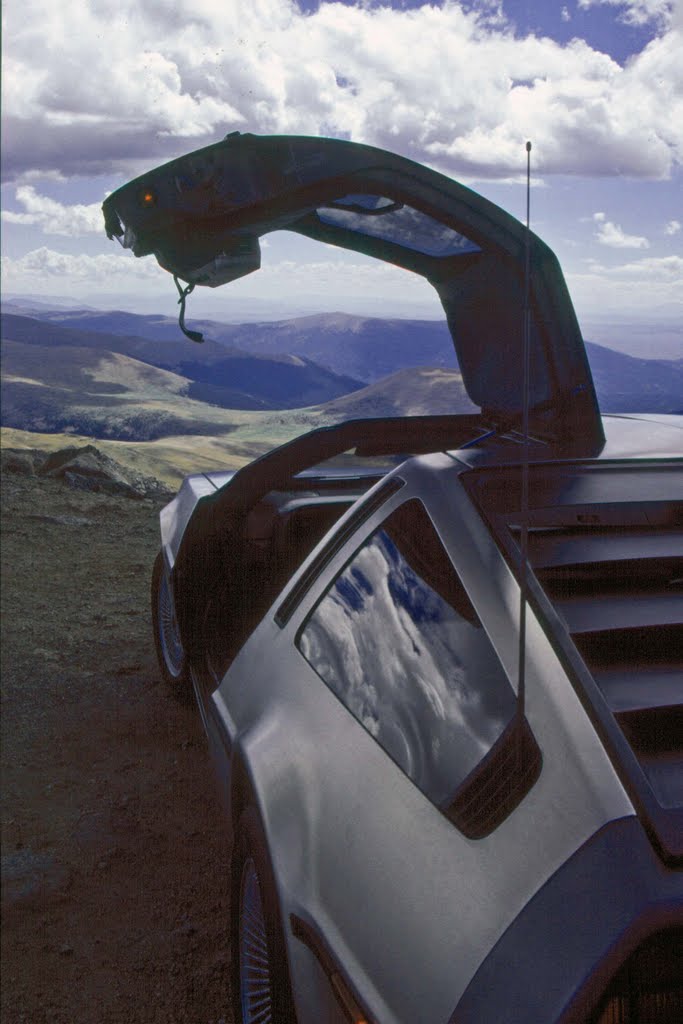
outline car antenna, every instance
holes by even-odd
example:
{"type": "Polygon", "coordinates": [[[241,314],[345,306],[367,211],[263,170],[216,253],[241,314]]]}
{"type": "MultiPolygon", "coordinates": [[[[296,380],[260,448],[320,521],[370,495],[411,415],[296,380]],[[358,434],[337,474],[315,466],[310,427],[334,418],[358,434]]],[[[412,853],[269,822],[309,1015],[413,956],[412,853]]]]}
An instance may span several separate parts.
{"type": "Polygon", "coordinates": [[[524,717],[525,705],[526,634],[526,616],[528,593],[528,530],[529,508],[529,417],[530,395],[530,199],[530,166],[531,142],[526,141],[527,162],[526,173],[526,217],[523,316],[523,366],[522,421],[523,445],[521,480],[520,522],[521,532],[520,538],[521,560],[518,671],[517,710],[520,717],[524,717]]]}

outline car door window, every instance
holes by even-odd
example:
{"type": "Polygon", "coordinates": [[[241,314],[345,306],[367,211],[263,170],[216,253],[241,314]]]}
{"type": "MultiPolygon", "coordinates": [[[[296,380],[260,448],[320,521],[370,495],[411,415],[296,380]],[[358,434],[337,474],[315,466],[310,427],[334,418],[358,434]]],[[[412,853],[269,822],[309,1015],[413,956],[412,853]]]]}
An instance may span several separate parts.
{"type": "Polygon", "coordinates": [[[297,639],[302,655],[347,708],[426,795],[441,807],[447,806],[461,783],[485,757],[515,715],[515,696],[506,675],[422,502],[410,499],[393,512],[347,563],[308,617],[297,639]]]}

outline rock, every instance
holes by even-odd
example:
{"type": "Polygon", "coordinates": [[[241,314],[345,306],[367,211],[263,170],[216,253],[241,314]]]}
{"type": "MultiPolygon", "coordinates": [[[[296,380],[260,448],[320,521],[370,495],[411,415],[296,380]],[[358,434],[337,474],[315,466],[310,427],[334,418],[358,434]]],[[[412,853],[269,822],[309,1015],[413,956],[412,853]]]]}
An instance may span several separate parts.
{"type": "Polygon", "coordinates": [[[170,496],[171,492],[155,478],[143,476],[126,469],[93,445],[86,445],[81,447],[69,447],[52,453],[45,458],[39,468],[39,474],[50,477],[61,479],[73,489],[100,492],[137,499],[150,498],[161,498],[170,496]]]}
{"type": "Polygon", "coordinates": [[[112,459],[101,452],[93,445],[78,447],[70,447],[51,453],[45,460],[40,468],[40,473],[51,477],[62,476],[68,471],[74,472],[84,476],[89,476],[121,481],[125,480],[117,463],[112,459]]]}
{"type": "Polygon", "coordinates": [[[34,455],[29,451],[24,451],[12,449],[3,449],[0,454],[1,460],[1,465],[3,472],[8,472],[20,475],[31,476],[35,475],[34,455]]]}
{"type": "Polygon", "coordinates": [[[84,491],[91,491],[121,495],[139,500],[143,495],[125,481],[116,480],[97,475],[82,472],[78,468],[77,471],[68,470],[64,472],[63,479],[72,489],[84,491]]]}
{"type": "Polygon", "coordinates": [[[55,651],[45,648],[37,647],[32,650],[33,657],[50,661],[55,661],[59,660],[59,655],[55,651]]]}

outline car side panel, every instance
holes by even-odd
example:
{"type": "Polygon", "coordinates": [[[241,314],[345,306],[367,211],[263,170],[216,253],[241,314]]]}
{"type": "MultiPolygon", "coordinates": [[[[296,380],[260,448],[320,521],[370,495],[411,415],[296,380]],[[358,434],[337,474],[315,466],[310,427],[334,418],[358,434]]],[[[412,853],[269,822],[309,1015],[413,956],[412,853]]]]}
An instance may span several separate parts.
{"type": "MultiPolygon", "coordinates": [[[[267,616],[241,653],[220,688],[247,759],[272,856],[285,921],[292,912],[314,922],[363,1001],[379,1022],[446,1021],[483,959],[533,895],[582,843],[610,820],[634,814],[632,806],[538,622],[530,615],[528,638],[527,715],[545,760],[539,781],[517,809],[492,835],[478,841],[467,840],[420,792],[333,695],[296,649],[295,636],[309,609],[362,539],[359,533],[334,560],[283,631],[267,616]]],[[[372,531],[391,508],[411,496],[412,482],[447,544],[457,538],[454,560],[467,586],[479,591],[475,605],[485,624],[493,623],[498,653],[511,676],[516,663],[517,585],[465,496],[445,506],[439,480],[427,487],[417,476],[362,529],[363,536],[372,531]],[[481,578],[482,558],[489,571],[481,578]]],[[[304,969],[295,938],[288,936],[293,967],[304,969]]],[[[304,993],[310,981],[295,975],[294,991],[304,993]]]]}
{"type": "Polygon", "coordinates": [[[683,872],[666,867],[660,860],[638,819],[630,817],[609,823],[574,853],[537,893],[509,927],[474,976],[448,1024],[479,1024],[483,1021],[494,1021],[498,1024],[517,1024],[521,1021],[560,1021],[564,1024],[583,1024],[623,961],[646,937],[664,928],[683,925],[683,872]]]}
{"type": "Polygon", "coordinates": [[[169,571],[173,568],[183,535],[199,501],[204,497],[214,493],[216,489],[212,482],[202,474],[196,474],[185,478],[176,496],[160,512],[160,523],[161,545],[166,565],[169,571]]]}

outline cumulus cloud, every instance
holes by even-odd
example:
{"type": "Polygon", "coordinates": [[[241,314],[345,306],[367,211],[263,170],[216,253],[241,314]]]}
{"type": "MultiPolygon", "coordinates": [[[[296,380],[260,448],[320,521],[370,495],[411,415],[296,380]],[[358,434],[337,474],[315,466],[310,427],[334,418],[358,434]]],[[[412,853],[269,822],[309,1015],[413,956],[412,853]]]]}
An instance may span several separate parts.
{"type": "Polygon", "coordinates": [[[675,5],[675,0],[578,0],[579,8],[586,9],[597,6],[611,6],[619,9],[620,17],[625,23],[637,26],[642,26],[652,21],[664,24],[670,23],[675,5]]]}
{"type": "Polygon", "coordinates": [[[625,313],[644,314],[656,307],[683,309],[683,257],[672,255],[664,257],[647,257],[614,266],[608,266],[591,259],[585,271],[578,273],[567,273],[567,279],[576,308],[584,313],[615,313],[622,317],[625,313]]]}
{"type": "Polygon", "coordinates": [[[603,212],[594,213],[593,219],[598,226],[595,237],[600,244],[614,248],[629,248],[642,249],[649,248],[649,240],[642,236],[629,235],[618,225],[608,220],[603,212]]]}
{"type": "Polygon", "coordinates": [[[675,219],[672,219],[665,225],[664,232],[667,236],[672,236],[677,234],[681,229],[681,222],[675,219]]]}
{"type": "Polygon", "coordinates": [[[40,227],[45,234],[75,236],[91,233],[101,233],[103,229],[103,221],[100,203],[85,205],[81,204],[69,205],[62,204],[55,200],[40,194],[30,184],[16,188],[16,199],[25,208],[21,212],[2,210],[2,219],[8,223],[36,226],[40,227]]]}
{"type": "MultiPolygon", "coordinates": [[[[465,6],[455,1],[405,10],[376,5],[323,2],[314,13],[304,14],[292,0],[254,0],[248,5],[232,0],[159,0],[151,5],[132,0],[66,0],[55,6],[43,0],[27,0],[8,15],[3,83],[6,124],[5,168],[10,177],[43,170],[66,174],[141,171],[154,162],[217,140],[230,130],[334,135],[378,145],[435,165],[452,174],[506,179],[524,164],[524,140],[533,138],[536,173],[619,174],[656,178],[667,177],[683,156],[683,78],[680,36],[672,22],[624,67],[580,40],[561,45],[548,38],[518,35],[497,2],[465,6]]],[[[648,10],[666,6],[655,0],[638,0],[648,10]]],[[[621,6],[636,11],[634,0],[621,6]]]]}
{"type": "Polygon", "coordinates": [[[26,284],[35,286],[36,280],[43,281],[47,278],[67,284],[91,284],[99,286],[118,286],[122,279],[126,278],[133,282],[142,279],[162,282],[171,278],[158,265],[153,257],[139,259],[127,254],[95,255],[63,253],[41,246],[17,259],[6,257],[3,261],[3,280],[6,288],[17,288],[26,284]]]}
{"type": "MultiPolygon", "coordinates": [[[[438,314],[440,306],[433,288],[421,277],[397,267],[377,261],[355,262],[331,258],[298,262],[291,260],[264,261],[262,270],[230,285],[230,300],[242,298],[276,298],[295,295],[319,296],[329,302],[332,297],[347,294],[361,301],[411,302],[430,307],[438,314]]],[[[58,287],[66,293],[76,292],[83,297],[92,292],[167,295],[174,301],[177,297],[171,275],[159,267],[153,256],[138,259],[123,251],[101,255],[74,254],[57,251],[41,246],[18,259],[3,259],[3,284],[6,290],[35,294],[58,287]]],[[[210,289],[199,289],[190,302],[195,303],[198,295],[211,295],[210,289]]]]}
{"type": "MultiPolygon", "coordinates": [[[[671,284],[680,289],[683,288],[683,257],[676,255],[661,257],[648,257],[612,267],[605,266],[596,261],[590,261],[590,267],[592,272],[601,274],[614,280],[638,280],[644,284],[659,281],[665,284],[671,284]]],[[[683,298],[683,294],[679,293],[679,297],[683,298]]]]}

